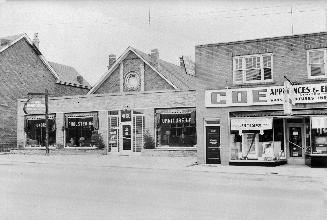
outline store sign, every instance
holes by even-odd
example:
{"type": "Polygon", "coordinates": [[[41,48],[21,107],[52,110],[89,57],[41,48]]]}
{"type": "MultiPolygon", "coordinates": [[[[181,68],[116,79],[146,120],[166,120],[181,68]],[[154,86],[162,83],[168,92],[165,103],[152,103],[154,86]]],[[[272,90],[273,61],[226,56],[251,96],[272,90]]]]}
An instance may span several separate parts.
{"type": "Polygon", "coordinates": [[[27,114],[45,114],[46,107],[44,102],[43,101],[30,99],[24,105],[23,109],[26,115],[27,114]]]}
{"type": "Polygon", "coordinates": [[[164,117],[161,118],[161,123],[164,124],[170,124],[183,123],[187,123],[191,122],[191,117],[177,117],[179,116],[175,117],[177,116],[171,117],[171,116],[166,118],[164,117]]]}
{"type": "Polygon", "coordinates": [[[132,115],[131,110],[121,110],[121,122],[127,122],[131,121],[132,117],[132,115]]]}
{"type": "MultiPolygon", "coordinates": [[[[285,92],[287,91],[284,86],[274,86],[270,87],[243,88],[237,89],[213,90],[205,90],[205,107],[217,107],[240,106],[265,105],[270,105],[283,104],[285,99],[285,92]]],[[[290,91],[291,96],[290,99],[296,103],[318,103],[327,102],[327,83],[323,83],[319,84],[294,85],[291,87],[292,91],[290,91]]]]}
{"type": "Polygon", "coordinates": [[[272,129],[272,118],[262,118],[256,117],[258,118],[232,118],[231,121],[231,130],[267,130],[272,129]]]}
{"type": "Polygon", "coordinates": [[[69,127],[83,127],[92,126],[93,124],[93,122],[91,121],[69,121],[68,123],[69,127]]]}

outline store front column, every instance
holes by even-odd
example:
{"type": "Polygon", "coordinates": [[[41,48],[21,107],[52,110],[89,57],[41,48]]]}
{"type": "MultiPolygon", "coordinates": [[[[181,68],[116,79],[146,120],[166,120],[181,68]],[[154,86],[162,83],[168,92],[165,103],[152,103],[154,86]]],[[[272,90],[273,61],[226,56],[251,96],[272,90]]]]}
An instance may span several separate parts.
{"type": "Polygon", "coordinates": [[[230,131],[229,117],[221,117],[220,119],[221,125],[220,129],[221,131],[220,136],[221,134],[221,144],[220,148],[221,156],[221,164],[224,165],[229,165],[230,151],[229,143],[230,131]]]}
{"type": "Polygon", "coordinates": [[[106,148],[107,150],[108,144],[108,111],[103,110],[98,112],[99,128],[98,133],[101,134],[103,140],[106,148]]]}
{"type": "Polygon", "coordinates": [[[60,146],[64,146],[65,141],[64,136],[64,113],[56,113],[56,141],[57,147],[60,146]]]}

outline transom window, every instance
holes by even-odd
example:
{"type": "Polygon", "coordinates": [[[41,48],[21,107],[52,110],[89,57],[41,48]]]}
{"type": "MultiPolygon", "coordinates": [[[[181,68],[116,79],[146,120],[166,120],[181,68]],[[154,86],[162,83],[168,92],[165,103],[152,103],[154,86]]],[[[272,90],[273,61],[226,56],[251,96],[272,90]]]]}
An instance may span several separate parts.
{"type": "Polygon", "coordinates": [[[233,68],[233,79],[234,83],[250,83],[261,82],[272,81],[272,54],[262,54],[260,55],[256,55],[242,56],[234,57],[233,68]]]}
{"type": "Polygon", "coordinates": [[[307,52],[308,70],[308,78],[323,78],[327,77],[326,74],[326,49],[317,49],[315,50],[310,50],[307,52]]]}

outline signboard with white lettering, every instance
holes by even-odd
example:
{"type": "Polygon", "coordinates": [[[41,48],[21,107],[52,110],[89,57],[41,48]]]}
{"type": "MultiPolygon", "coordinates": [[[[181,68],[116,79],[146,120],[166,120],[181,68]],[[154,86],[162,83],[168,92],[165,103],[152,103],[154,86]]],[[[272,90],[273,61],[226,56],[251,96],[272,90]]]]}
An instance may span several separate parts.
{"type": "Polygon", "coordinates": [[[121,110],[121,122],[127,122],[131,121],[132,117],[132,113],[131,110],[121,110]]]}
{"type": "Polygon", "coordinates": [[[231,130],[268,130],[272,129],[272,118],[266,118],[262,117],[260,118],[256,117],[258,118],[232,118],[231,121],[231,130]]]}
{"type": "MultiPolygon", "coordinates": [[[[284,94],[286,90],[284,86],[274,86],[270,87],[243,88],[237,89],[213,90],[205,90],[205,107],[217,107],[240,106],[265,105],[269,105],[284,104],[284,94]]],[[[290,93],[292,97],[289,97],[297,103],[316,103],[327,102],[327,83],[323,83],[319,84],[315,84],[295,85],[291,86],[292,91],[290,93]]]]}

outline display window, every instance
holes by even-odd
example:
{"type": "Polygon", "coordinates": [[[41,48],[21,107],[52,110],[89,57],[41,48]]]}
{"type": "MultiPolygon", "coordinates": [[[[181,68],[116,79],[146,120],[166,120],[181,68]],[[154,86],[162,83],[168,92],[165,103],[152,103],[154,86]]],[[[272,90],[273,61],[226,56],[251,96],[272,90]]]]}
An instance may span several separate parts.
{"type": "Polygon", "coordinates": [[[327,117],[312,117],[311,132],[311,138],[312,154],[327,154],[327,117]]]}
{"type": "Polygon", "coordinates": [[[238,119],[237,123],[241,123],[238,130],[231,130],[230,142],[231,146],[231,160],[254,160],[269,161],[283,159],[285,158],[284,143],[283,119],[271,119],[271,126],[269,120],[260,120],[260,118],[255,120],[251,124],[251,119],[244,119],[246,120],[238,119]],[[243,127],[252,128],[249,130],[241,130],[242,125],[243,127]],[[260,122],[265,123],[267,124],[260,124],[260,122]]]}
{"type": "Polygon", "coordinates": [[[196,126],[195,113],[196,115],[195,109],[191,108],[192,109],[166,109],[156,110],[156,127],[157,147],[194,147],[196,144],[196,126]]]}
{"type": "Polygon", "coordinates": [[[65,117],[66,143],[66,147],[93,147],[92,139],[92,135],[97,129],[98,131],[98,117],[97,113],[76,113],[72,114],[66,114],[65,117]]]}
{"type": "MultiPolygon", "coordinates": [[[[30,115],[25,117],[25,121],[26,143],[26,147],[45,147],[46,143],[46,127],[45,116],[43,115],[30,115]]],[[[55,116],[53,115],[49,115],[48,117],[49,129],[49,145],[50,147],[55,145],[56,141],[56,131],[55,116]]]]}

